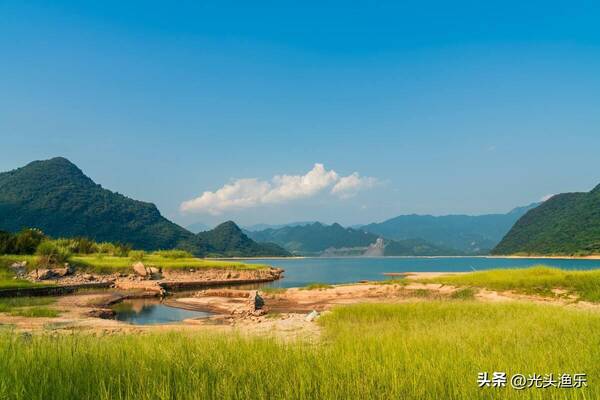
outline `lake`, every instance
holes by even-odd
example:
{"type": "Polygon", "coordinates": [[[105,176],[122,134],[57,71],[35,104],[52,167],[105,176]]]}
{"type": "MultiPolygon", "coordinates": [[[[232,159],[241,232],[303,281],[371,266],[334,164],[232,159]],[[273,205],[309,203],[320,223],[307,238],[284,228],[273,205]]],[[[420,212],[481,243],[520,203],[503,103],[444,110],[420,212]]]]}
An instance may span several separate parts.
{"type": "Polygon", "coordinates": [[[566,269],[589,269],[600,268],[600,260],[552,259],[525,259],[503,258],[467,257],[413,258],[402,257],[352,258],[313,258],[291,259],[256,259],[244,260],[249,263],[263,263],[283,268],[285,271],[283,279],[269,284],[269,286],[280,287],[299,287],[316,282],[332,284],[355,282],[362,280],[380,280],[385,279],[384,272],[459,272],[483,270],[498,268],[523,268],[541,264],[566,269]]]}

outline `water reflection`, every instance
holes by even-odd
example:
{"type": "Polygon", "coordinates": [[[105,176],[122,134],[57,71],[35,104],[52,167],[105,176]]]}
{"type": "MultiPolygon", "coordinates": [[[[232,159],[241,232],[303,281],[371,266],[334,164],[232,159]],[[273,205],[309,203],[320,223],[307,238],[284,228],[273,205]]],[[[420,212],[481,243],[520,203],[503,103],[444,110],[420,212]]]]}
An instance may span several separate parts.
{"type": "Polygon", "coordinates": [[[206,318],[214,314],[208,312],[187,310],[169,306],[161,303],[155,300],[139,299],[133,300],[126,300],[112,307],[116,314],[115,318],[120,321],[138,325],[163,324],[175,323],[187,319],[206,318]]]}

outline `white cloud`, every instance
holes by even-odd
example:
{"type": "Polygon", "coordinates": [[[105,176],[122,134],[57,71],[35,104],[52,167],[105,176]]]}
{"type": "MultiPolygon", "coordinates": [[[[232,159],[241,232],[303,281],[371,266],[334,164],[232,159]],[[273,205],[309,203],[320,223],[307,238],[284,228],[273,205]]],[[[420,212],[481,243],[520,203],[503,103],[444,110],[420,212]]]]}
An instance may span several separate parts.
{"type": "Polygon", "coordinates": [[[554,196],[554,194],[548,194],[544,196],[539,200],[542,202],[544,202],[548,200],[554,196]]]}
{"type": "Polygon", "coordinates": [[[354,196],[361,190],[373,187],[377,182],[376,178],[368,177],[361,177],[356,171],[354,173],[348,176],[340,178],[337,182],[332,188],[331,193],[341,198],[349,198],[354,196]]]}
{"type": "Polygon", "coordinates": [[[330,193],[342,199],[352,197],[360,191],[371,187],[376,184],[377,179],[369,177],[361,177],[357,172],[345,177],[341,177],[333,170],[327,170],[323,164],[316,163],[310,171],[303,175],[276,175],[269,181],[265,181],[254,178],[239,179],[225,185],[214,192],[206,191],[199,197],[183,202],[180,207],[182,212],[191,212],[206,213],[217,215],[229,210],[238,210],[270,204],[278,204],[315,196],[330,188],[330,193]]]}

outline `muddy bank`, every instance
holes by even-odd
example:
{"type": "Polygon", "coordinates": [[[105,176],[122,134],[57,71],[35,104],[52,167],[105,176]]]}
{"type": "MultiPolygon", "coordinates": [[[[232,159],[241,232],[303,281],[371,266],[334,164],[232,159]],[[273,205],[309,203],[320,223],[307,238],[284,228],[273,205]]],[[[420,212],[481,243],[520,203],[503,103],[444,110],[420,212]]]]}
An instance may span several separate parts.
{"type": "Polygon", "coordinates": [[[191,268],[187,269],[165,270],[145,266],[141,263],[137,263],[134,267],[134,273],[126,274],[121,273],[107,274],[98,274],[68,269],[64,268],[32,271],[27,277],[30,281],[49,286],[37,288],[15,289],[0,291],[0,297],[8,297],[42,295],[60,295],[69,293],[82,288],[96,288],[100,287],[131,291],[141,291],[153,293],[158,296],[163,296],[172,291],[196,289],[212,287],[249,284],[269,282],[281,279],[284,270],[277,268],[249,269],[227,269],[223,268],[197,269],[191,268]]]}

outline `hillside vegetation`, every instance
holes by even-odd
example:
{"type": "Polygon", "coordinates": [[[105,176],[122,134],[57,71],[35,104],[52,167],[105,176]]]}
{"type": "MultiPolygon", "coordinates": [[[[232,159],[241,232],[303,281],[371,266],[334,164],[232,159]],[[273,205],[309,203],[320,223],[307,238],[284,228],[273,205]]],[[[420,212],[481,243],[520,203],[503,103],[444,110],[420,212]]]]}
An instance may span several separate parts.
{"type": "Polygon", "coordinates": [[[438,247],[453,249],[455,253],[475,255],[480,254],[486,254],[499,243],[502,238],[510,229],[517,220],[529,210],[538,205],[532,204],[528,206],[516,208],[505,214],[492,214],[476,216],[462,215],[433,216],[429,215],[403,215],[378,223],[369,224],[361,227],[362,230],[394,240],[402,240],[420,238],[438,247]]]}
{"type": "Polygon", "coordinates": [[[76,166],[65,158],[58,157],[49,160],[32,162],[24,167],[0,174],[0,229],[16,233],[25,228],[37,228],[52,237],[85,237],[100,242],[116,242],[128,244],[137,249],[152,250],[182,248],[198,256],[286,256],[288,252],[274,245],[260,245],[248,239],[238,228],[234,233],[229,222],[212,230],[196,235],[163,217],[154,204],[138,201],[108,190],[95,183],[76,166]]]}
{"type": "MultiPolygon", "coordinates": [[[[294,254],[303,255],[363,255],[370,246],[375,244],[380,235],[366,232],[362,230],[344,227],[337,223],[329,225],[316,222],[310,224],[287,226],[279,228],[271,228],[260,231],[246,232],[250,237],[259,242],[273,242],[283,247],[294,254]]],[[[433,244],[422,239],[412,238],[403,240],[385,240],[385,247],[378,255],[393,256],[423,256],[454,255],[463,254],[458,251],[433,244]]]]}
{"type": "Polygon", "coordinates": [[[514,226],[493,251],[493,254],[503,255],[514,254],[560,255],[576,255],[581,256],[595,254],[600,254],[600,185],[588,193],[567,193],[554,196],[535,209],[531,210],[518,220],[514,226]]]}

